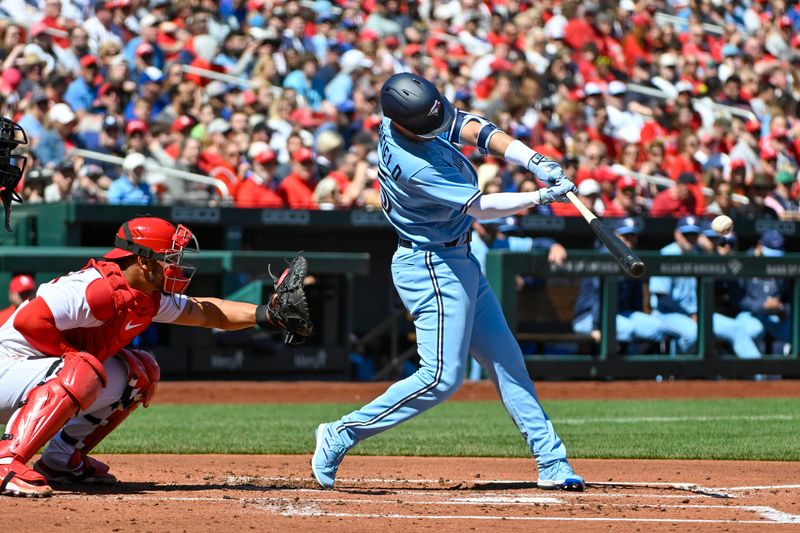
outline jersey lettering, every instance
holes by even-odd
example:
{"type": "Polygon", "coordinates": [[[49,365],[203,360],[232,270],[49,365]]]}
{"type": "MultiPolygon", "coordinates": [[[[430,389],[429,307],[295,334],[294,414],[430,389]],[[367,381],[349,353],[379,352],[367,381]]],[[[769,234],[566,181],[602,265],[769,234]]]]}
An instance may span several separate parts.
{"type": "Polygon", "coordinates": [[[397,181],[402,174],[402,170],[399,164],[395,164],[392,168],[391,165],[393,157],[389,149],[389,144],[384,144],[382,148],[381,153],[382,160],[387,169],[391,167],[390,174],[393,180],[397,181]]]}

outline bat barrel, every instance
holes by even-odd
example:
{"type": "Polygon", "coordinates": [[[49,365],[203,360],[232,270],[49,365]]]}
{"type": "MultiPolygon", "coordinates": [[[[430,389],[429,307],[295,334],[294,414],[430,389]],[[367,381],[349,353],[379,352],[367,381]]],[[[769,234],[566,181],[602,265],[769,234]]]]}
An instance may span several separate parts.
{"type": "Polygon", "coordinates": [[[646,269],[644,264],[641,260],[614,232],[604,225],[601,219],[597,218],[590,221],[590,226],[598,238],[606,247],[627,274],[632,277],[638,278],[644,275],[646,269]]]}

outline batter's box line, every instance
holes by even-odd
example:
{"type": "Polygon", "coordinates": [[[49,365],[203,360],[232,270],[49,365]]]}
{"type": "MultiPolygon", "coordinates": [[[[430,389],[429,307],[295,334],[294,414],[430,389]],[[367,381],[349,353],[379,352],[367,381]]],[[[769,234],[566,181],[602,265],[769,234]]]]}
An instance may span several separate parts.
{"type": "Polygon", "coordinates": [[[691,483],[669,482],[634,482],[611,481],[607,482],[586,482],[586,487],[596,487],[600,488],[607,487],[632,488],[642,488],[666,490],[685,491],[716,498],[735,498],[736,496],[725,491],[728,489],[716,488],[710,488],[691,483]]]}

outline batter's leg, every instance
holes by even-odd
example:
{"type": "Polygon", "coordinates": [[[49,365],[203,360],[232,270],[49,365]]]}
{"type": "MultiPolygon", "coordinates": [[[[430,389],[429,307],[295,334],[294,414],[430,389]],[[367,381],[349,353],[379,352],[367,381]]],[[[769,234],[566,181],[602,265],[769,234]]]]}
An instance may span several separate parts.
{"type": "Polygon", "coordinates": [[[567,462],[566,448],[554,429],[553,425],[538,400],[534,385],[527,370],[519,345],[510,330],[494,293],[485,278],[481,276],[476,306],[470,350],[489,373],[507,410],[522,434],[536,459],[539,472],[539,485],[543,488],[562,488],[568,490],[584,490],[584,481],[580,476],[576,476],[567,462]]]}
{"type": "Polygon", "coordinates": [[[413,375],[392,385],[386,392],[362,408],[333,423],[320,425],[316,434],[317,445],[312,462],[312,472],[322,486],[328,488],[333,486],[337,468],[347,450],[360,441],[410,419],[450,397],[463,382],[467,350],[473,323],[474,305],[480,272],[478,265],[467,257],[465,246],[437,253],[398,251],[393,262],[392,272],[396,288],[407,309],[414,318],[421,366],[413,375]]]}

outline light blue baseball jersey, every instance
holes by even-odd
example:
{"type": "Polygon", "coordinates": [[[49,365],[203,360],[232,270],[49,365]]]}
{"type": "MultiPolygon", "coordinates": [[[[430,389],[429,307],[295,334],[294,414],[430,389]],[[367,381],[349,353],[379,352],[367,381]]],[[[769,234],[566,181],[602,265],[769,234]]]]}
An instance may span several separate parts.
{"type": "MultiPolygon", "coordinates": [[[[697,313],[698,304],[697,301],[697,280],[692,277],[675,277],[655,276],[650,279],[649,288],[651,295],[651,309],[658,309],[658,302],[656,294],[666,294],[672,297],[673,301],[680,306],[686,314],[692,314],[697,313]]],[[[673,242],[660,250],[661,255],[682,255],[683,253],[677,243],[673,242]]]]}
{"type": "Polygon", "coordinates": [[[408,139],[392,127],[390,119],[384,118],[380,126],[379,159],[378,173],[381,187],[381,199],[384,212],[400,237],[420,245],[451,242],[458,239],[469,231],[473,218],[466,213],[467,209],[481,194],[478,188],[477,174],[472,164],[448,139],[448,133],[427,142],[416,142],[408,139]]]}

